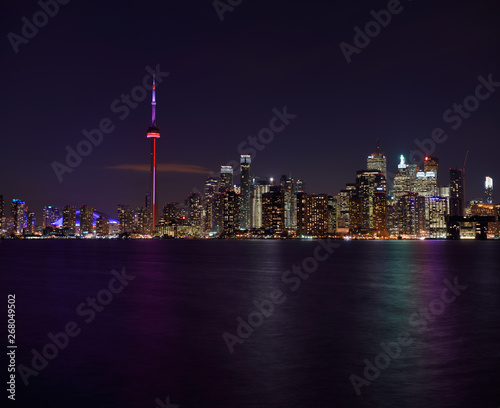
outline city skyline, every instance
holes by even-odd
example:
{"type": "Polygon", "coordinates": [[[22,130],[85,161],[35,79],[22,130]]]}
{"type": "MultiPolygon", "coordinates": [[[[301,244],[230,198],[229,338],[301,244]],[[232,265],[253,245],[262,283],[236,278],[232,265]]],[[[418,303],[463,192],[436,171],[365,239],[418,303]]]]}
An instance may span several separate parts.
{"type": "MultiPolygon", "coordinates": [[[[369,161],[376,162],[373,158],[378,152],[386,161],[387,158],[380,146],[380,139],[377,139],[375,152],[366,155],[367,165],[354,170],[354,176],[350,178],[346,177],[345,181],[341,187],[337,192],[327,191],[308,191],[309,193],[320,194],[328,194],[336,196],[339,194],[339,191],[344,189],[346,184],[353,183],[356,177],[355,172],[363,170],[369,170],[377,167],[374,165],[370,166],[369,161]]],[[[485,183],[485,178],[492,181],[486,181],[493,191],[493,178],[488,175],[484,175],[479,186],[473,186],[473,188],[469,185],[470,190],[480,192],[476,197],[468,193],[464,198],[466,203],[475,199],[486,200],[485,183]]],[[[280,177],[284,174],[294,174],[288,171],[278,175],[270,174],[258,174],[251,172],[251,180],[261,178],[273,181],[279,183],[280,177]]],[[[162,207],[169,202],[183,202],[192,192],[203,192],[204,181],[198,183],[201,187],[199,190],[197,186],[185,194],[183,199],[162,201],[158,204],[162,207]]],[[[137,199],[132,203],[126,203],[129,205],[138,207],[143,205],[145,200],[147,200],[149,192],[145,186],[142,196],[138,191],[137,199]]],[[[55,205],[61,208],[67,205],[75,206],[79,208],[83,203],[70,204],[66,201],[61,203],[55,203],[50,201],[45,203],[40,211],[37,210],[41,218],[45,207],[55,205]]],[[[114,206],[110,203],[108,208],[114,207],[113,211],[106,211],[92,204],[91,198],[83,202],[92,205],[103,213],[108,214],[112,214],[111,218],[116,215],[116,206],[120,203],[125,201],[119,200],[114,206]]],[[[224,165],[220,165],[223,174],[225,168],[231,167],[233,171],[237,170],[237,179],[232,178],[232,186],[240,186],[239,177],[239,170],[231,166],[224,165]]],[[[397,166],[395,165],[392,167],[387,165],[389,174],[387,178],[388,184],[392,184],[394,175],[395,175],[397,166]]],[[[15,199],[19,199],[25,202],[30,202],[30,200],[23,198],[26,196],[18,197],[8,197],[3,193],[4,201],[9,202],[15,199]]],[[[445,178],[446,182],[438,180],[440,186],[445,186],[450,184],[446,174],[445,178]]],[[[203,180],[205,180],[214,174],[210,172],[203,180]]],[[[399,155],[399,160],[403,157],[406,159],[405,155],[399,155]]],[[[250,158],[248,159],[251,163],[250,155],[241,155],[250,158]]],[[[216,178],[222,173],[218,171],[216,178]]],[[[420,167],[422,171],[425,167],[422,165],[420,167]]],[[[444,170],[441,166],[441,173],[444,170]]],[[[253,169],[254,163],[251,164],[253,169]]],[[[309,180],[304,180],[309,183],[309,180]]]]}

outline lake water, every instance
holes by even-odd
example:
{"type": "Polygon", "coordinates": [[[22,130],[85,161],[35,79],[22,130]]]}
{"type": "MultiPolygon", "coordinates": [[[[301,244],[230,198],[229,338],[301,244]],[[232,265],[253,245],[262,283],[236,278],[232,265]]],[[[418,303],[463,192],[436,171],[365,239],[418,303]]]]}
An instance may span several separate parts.
{"type": "Polygon", "coordinates": [[[145,408],[164,407],[168,396],[172,407],[280,408],[285,407],[382,407],[429,408],[461,407],[500,408],[500,241],[354,241],[320,245],[319,241],[221,241],[94,241],[45,240],[41,241],[0,241],[0,268],[4,306],[7,310],[7,294],[16,294],[16,363],[32,369],[33,350],[41,355],[24,384],[19,371],[16,380],[16,407],[95,407],[145,408]],[[56,334],[68,328],[73,337],[56,334]],[[58,341],[63,349],[51,345],[58,341]]]}

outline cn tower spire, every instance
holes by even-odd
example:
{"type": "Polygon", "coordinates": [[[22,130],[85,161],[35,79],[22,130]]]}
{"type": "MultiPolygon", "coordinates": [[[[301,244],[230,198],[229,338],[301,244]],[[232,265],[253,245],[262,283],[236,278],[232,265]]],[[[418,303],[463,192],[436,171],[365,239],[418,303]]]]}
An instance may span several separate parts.
{"type": "Polygon", "coordinates": [[[153,73],[153,77],[152,94],[152,103],[151,101],[152,109],[152,126],[156,126],[156,105],[155,86],[155,73],[153,73]]]}

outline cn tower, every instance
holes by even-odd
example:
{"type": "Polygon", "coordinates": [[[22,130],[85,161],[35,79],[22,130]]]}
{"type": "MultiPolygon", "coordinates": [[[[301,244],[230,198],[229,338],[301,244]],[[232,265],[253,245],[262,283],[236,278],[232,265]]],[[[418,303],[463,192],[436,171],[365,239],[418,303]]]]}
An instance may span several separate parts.
{"type": "Polygon", "coordinates": [[[160,131],[156,124],[156,109],[155,86],[155,75],[153,72],[152,99],[152,121],[151,125],[148,129],[147,136],[148,139],[151,139],[151,185],[150,200],[152,224],[152,231],[154,232],[156,223],[157,215],[156,198],[157,200],[156,177],[156,140],[160,138],[160,131]]]}

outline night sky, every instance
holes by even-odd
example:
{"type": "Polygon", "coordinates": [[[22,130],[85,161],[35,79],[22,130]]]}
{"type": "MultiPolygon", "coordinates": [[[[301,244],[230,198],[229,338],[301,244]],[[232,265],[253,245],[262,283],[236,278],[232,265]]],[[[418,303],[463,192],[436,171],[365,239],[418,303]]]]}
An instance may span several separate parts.
{"type": "Polygon", "coordinates": [[[43,205],[91,205],[115,218],[117,204],[144,205],[144,197],[149,188],[149,144],[145,135],[151,119],[150,94],[122,120],[111,108],[112,102],[141,84],[149,66],[170,74],[157,86],[157,121],[162,133],[158,144],[159,180],[159,202],[182,201],[195,188],[201,190],[208,173],[239,157],[238,145],[268,126],[275,108],[298,116],[257,155],[252,164],[253,175],[276,177],[288,172],[305,181],[308,192],[337,194],[365,165],[366,156],[374,150],[376,138],[380,138],[390,171],[396,171],[400,156],[418,148],[413,140],[430,138],[432,130],[441,126],[449,137],[433,152],[441,161],[440,184],[449,184],[448,167],[461,167],[466,150],[470,151],[467,165],[466,198],[483,197],[484,177],[488,175],[500,184],[498,157],[500,149],[500,87],[454,130],[443,119],[443,113],[474,93],[480,75],[500,81],[500,30],[498,1],[401,1],[402,11],[348,63],[339,46],[342,41],[353,45],[354,29],[374,20],[369,11],[387,9],[388,1],[243,1],[220,19],[211,1],[152,1],[135,2],[111,1],[92,3],[75,0],[60,6],[57,14],[15,53],[7,33],[21,34],[23,15],[30,21],[41,7],[34,1],[3,2],[0,16],[2,31],[2,99],[0,189],[6,203],[16,197],[25,200],[40,220],[43,205]],[[81,130],[97,128],[103,118],[109,118],[115,127],[74,170],[59,182],[51,165],[55,161],[65,163],[66,145],[74,148],[84,137],[81,130]]]}

